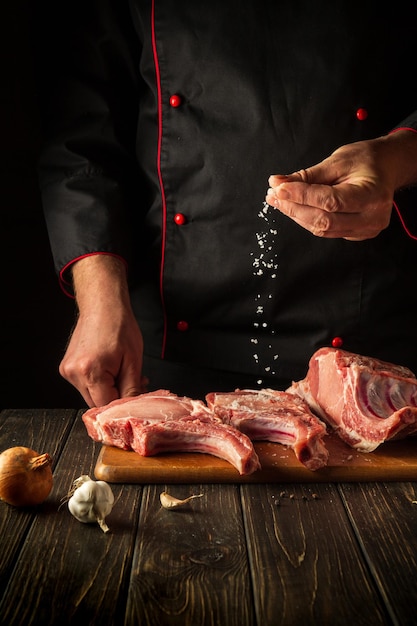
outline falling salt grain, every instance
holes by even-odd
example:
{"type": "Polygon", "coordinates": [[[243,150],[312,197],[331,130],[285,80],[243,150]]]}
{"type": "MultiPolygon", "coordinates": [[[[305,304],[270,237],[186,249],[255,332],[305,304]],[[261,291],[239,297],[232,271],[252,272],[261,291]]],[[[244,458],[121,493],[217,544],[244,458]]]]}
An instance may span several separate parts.
{"type": "MultiPolygon", "coordinates": [[[[260,231],[255,233],[256,240],[258,248],[258,253],[251,252],[253,272],[254,276],[276,279],[279,265],[277,262],[278,257],[276,245],[276,237],[278,233],[277,222],[275,212],[265,200],[258,212],[258,218],[264,222],[264,227],[260,231]]],[[[272,301],[273,297],[272,293],[266,294],[258,293],[255,299],[255,311],[258,318],[269,314],[261,302],[272,301]]],[[[266,331],[269,327],[269,323],[265,321],[260,320],[260,322],[254,322],[253,327],[257,330],[261,328],[266,331]]],[[[265,372],[271,373],[271,366],[266,363],[262,364],[265,372]]],[[[259,355],[254,353],[253,358],[256,363],[259,364],[259,355]]],[[[275,361],[279,355],[272,355],[268,358],[275,361]]],[[[260,343],[252,337],[250,340],[252,344],[256,344],[260,343]]],[[[275,331],[272,327],[269,331],[270,335],[274,335],[275,331]]],[[[272,352],[273,347],[270,343],[267,348],[272,352]]],[[[257,383],[261,384],[262,380],[257,383]]]]}

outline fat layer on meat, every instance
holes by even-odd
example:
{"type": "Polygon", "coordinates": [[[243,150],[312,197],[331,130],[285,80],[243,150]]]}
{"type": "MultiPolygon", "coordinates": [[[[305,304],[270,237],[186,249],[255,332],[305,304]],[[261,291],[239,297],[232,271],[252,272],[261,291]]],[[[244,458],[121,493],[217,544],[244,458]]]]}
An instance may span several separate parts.
{"type": "Polygon", "coordinates": [[[86,411],[82,417],[88,433],[92,439],[108,445],[113,445],[127,450],[131,449],[132,425],[136,429],[149,424],[164,421],[173,421],[187,418],[191,415],[200,415],[209,411],[203,402],[186,397],[181,397],[166,390],[158,390],[152,392],[141,394],[137,396],[118,399],[102,407],[94,407],[86,411]]]}

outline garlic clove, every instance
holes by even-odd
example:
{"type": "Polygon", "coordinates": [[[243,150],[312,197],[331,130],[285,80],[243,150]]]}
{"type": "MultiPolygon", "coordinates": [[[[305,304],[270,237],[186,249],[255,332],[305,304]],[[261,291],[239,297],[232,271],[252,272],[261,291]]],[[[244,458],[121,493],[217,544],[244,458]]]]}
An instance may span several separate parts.
{"type": "Polygon", "coordinates": [[[162,506],[167,509],[171,509],[180,507],[185,505],[195,498],[199,498],[203,496],[203,493],[189,496],[185,499],[181,500],[171,495],[166,492],[162,492],[160,495],[160,501],[162,506]]]}

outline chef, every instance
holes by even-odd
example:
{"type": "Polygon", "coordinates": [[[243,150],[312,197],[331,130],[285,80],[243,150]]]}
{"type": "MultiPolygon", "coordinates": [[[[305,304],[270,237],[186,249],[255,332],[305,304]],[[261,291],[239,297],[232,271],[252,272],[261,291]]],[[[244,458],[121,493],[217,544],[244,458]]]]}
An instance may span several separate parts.
{"type": "Polygon", "coordinates": [[[62,21],[62,7],[48,6],[47,30],[41,34],[40,85],[45,140],[40,165],[42,197],[56,269],[63,289],[77,300],[77,319],[59,370],[91,406],[160,387],[199,398],[209,391],[248,387],[283,387],[305,375],[311,354],[321,346],[333,346],[403,364],[417,372],[416,283],[417,249],[417,104],[414,85],[417,56],[417,6],[399,2],[388,8],[367,0],[355,6],[342,0],[319,2],[214,0],[206,4],[174,0],[86,0],[69,3],[62,21]]]}

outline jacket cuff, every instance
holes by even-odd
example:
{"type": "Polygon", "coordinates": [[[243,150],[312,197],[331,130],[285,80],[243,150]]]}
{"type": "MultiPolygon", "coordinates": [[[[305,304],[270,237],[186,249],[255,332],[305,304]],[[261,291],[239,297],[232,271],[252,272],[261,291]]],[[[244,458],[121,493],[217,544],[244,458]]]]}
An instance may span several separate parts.
{"type": "Polygon", "coordinates": [[[75,297],[71,272],[73,265],[78,261],[84,258],[92,256],[102,255],[111,256],[116,258],[122,261],[127,267],[127,263],[126,259],[116,254],[105,252],[98,251],[82,255],[73,259],[62,268],[59,272],[59,284],[61,288],[65,295],[69,297],[74,299],[75,297]]]}

